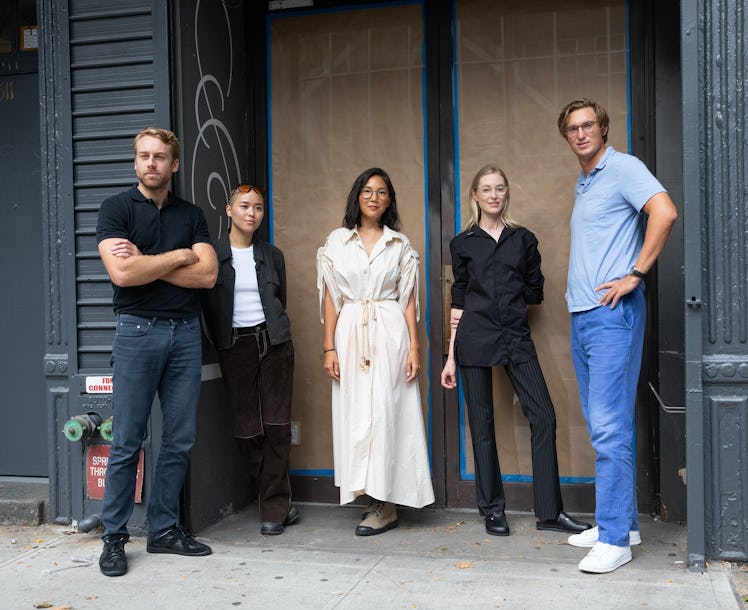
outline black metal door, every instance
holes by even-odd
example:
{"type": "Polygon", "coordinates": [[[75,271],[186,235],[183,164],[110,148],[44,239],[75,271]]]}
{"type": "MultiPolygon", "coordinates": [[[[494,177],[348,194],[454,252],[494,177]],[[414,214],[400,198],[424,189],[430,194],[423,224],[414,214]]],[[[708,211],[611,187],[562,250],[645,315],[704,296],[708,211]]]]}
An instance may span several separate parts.
{"type": "Polygon", "coordinates": [[[47,458],[46,411],[42,358],[44,351],[44,314],[41,182],[40,167],[38,74],[32,73],[0,76],[0,164],[3,188],[0,204],[3,219],[0,223],[0,299],[2,310],[0,317],[0,396],[0,411],[6,420],[0,430],[0,475],[25,476],[46,476],[48,472],[47,458]]]}

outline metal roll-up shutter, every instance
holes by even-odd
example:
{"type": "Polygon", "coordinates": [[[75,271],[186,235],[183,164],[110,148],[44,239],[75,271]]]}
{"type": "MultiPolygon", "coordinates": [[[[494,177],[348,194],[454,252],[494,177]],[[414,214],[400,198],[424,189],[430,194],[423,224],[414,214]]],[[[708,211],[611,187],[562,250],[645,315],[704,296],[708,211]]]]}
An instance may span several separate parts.
{"type": "Polygon", "coordinates": [[[165,31],[166,15],[154,11],[164,11],[166,3],[147,0],[131,0],[127,2],[81,0],[71,3],[70,30],[71,116],[74,203],[75,209],[78,365],[79,375],[108,371],[114,325],[111,284],[98,255],[95,232],[98,209],[102,201],[134,184],[132,138],[144,126],[169,126],[168,65],[168,37],[165,31]]]}

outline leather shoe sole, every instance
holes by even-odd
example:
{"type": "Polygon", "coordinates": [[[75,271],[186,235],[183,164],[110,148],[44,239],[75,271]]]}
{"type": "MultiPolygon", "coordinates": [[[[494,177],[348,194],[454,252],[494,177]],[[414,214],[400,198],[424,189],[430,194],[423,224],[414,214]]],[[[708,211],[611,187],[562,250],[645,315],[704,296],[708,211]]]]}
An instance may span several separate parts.
{"type": "Polygon", "coordinates": [[[382,527],[377,529],[370,527],[366,526],[358,525],[355,530],[355,535],[360,536],[370,536],[380,534],[397,527],[399,521],[395,520],[391,522],[386,524],[382,527]]]}
{"type": "Polygon", "coordinates": [[[261,523],[261,534],[266,535],[281,535],[284,531],[284,524],[279,522],[266,521],[261,523]]]}
{"type": "Polygon", "coordinates": [[[211,554],[212,550],[209,546],[199,542],[175,528],[174,528],[157,537],[148,540],[146,549],[148,553],[155,553],[174,554],[186,556],[206,556],[211,554]]]}
{"type": "Polygon", "coordinates": [[[297,508],[292,504],[283,523],[270,521],[264,521],[261,525],[261,534],[266,535],[279,535],[285,532],[285,527],[295,523],[300,519],[300,514],[297,508]]]}
{"type": "Polygon", "coordinates": [[[491,535],[500,536],[508,536],[510,533],[510,529],[506,520],[505,515],[501,514],[491,515],[485,517],[485,524],[486,532],[491,535]]]}
{"type": "Polygon", "coordinates": [[[300,514],[295,505],[291,505],[286,518],[283,525],[287,526],[291,525],[297,522],[300,518],[300,514]]]}
{"type": "Polygon", "coordinates": [[[557,519],[551,520],[536,521],[536,529],[541,530],[556,531],[577,534],[587,530],[592,527],[590,523],[584,522],[577,520],[563,512],[561,512],[557,519]]]}

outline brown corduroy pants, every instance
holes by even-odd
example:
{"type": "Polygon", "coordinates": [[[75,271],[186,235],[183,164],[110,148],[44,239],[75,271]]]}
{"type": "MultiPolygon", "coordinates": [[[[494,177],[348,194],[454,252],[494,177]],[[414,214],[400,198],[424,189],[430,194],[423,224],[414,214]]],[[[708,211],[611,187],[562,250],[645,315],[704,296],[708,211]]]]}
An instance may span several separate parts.
{"type": "Polygon", "coordinates": [[[258,482],[258,504],[261,521],[284,522],[290,508],[291,492],[288,471],[291,437],[291,414],[294,356],[292,341],[270,347],[265,329],[256,333],[239,336],[232,349],[218,351],[219,362],[222,372],[232,418],[232,434],[236,438],[247,468],[248,474],[258,482]]]}

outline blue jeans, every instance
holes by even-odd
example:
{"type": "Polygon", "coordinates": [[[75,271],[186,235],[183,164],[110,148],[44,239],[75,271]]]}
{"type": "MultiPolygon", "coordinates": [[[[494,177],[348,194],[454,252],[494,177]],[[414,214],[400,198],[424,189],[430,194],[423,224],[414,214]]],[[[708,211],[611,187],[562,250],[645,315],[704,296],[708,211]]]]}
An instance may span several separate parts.
{"type": "Polygon", "coordinates": [[[613,545],[629,546],[629,530],[639,530],[637,507],[633,449],[634,431],[634,408],[641,363],[646,310],[643,291],[638,288],[621,299],[614,309],[604,306],[571,315],[571,347],[582,409],[596,456],[596,519],[599,529],[599,541],[613,545]]]}
{"type": "Polygon", "coordinates": [[[175,525],[178,520],[179,498],[188,466],[189,452],[194,442],[196,429],[196,407],[200,389],[202,357],[200,324],[198,318],[180,319],[146,318],[127,314],[119,314],[112,352],[113,384],[113,439],[107,470],[102,512],[104,535],[116,534],[127,535],[127,524],[134,507],[137,462],[155,395],[159,396],[163,422],[161,444],[149,496],[147,511],[148,535],[152,536],[175,525]]]}

